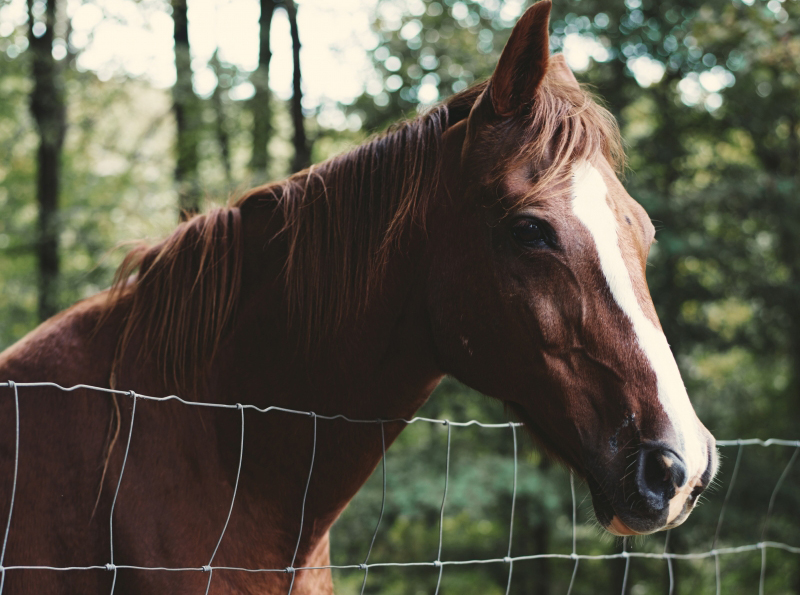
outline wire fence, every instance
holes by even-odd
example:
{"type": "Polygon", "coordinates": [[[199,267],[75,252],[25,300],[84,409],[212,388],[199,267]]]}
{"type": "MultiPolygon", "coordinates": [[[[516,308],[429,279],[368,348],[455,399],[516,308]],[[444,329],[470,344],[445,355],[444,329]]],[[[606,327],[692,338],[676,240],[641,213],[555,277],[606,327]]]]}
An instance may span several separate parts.
{"type": "Polygon", "coordinates": [[[512,422],[499,424],[418,417],[407,419],[356,419],[343,415],[324,415],[274,406],[262,408],[248,404],[230,404],[187,401],[177,396],[153,397],[136,393],[81,384],[69,387],[50,382],[20,383],[0,381],[0,388],[10,388],[13,394],[15,414],[14,470],[10,501],[0,553],[0,595],[3,591],[6,573],[19,570],[64,571],[104,570],[113,573],[111,593],[115,590],[118,569],[163,572],[208,572],[207,595],[216,570],[248,573],[287,573],[291,578],[287,594],[291,595],[297,573],[309,570],[359,570],[364,572],[361,593],[365,590],[370,569],[382,567],[433,567],[439,569],[435,595],[439,593],[444,567],[491,564],[505,564],[509,567],[506,594],[510,593],[515,562],[542,559],[558,559],[575,561],[567,594],[571,595],[580,561],[625,559],[625,568],[621,593],[626,593],[631,559],[637,558],[662,560],[667,563],[669,572],[669,595],[674,592],[673,561],[713,559],[715,564],[716,593],[721,594],[720,557],[750,552],[761,552],[761,568],[758,593],[764,595],[768,550],[773,549],[800,555],[800,547],[765,539],[777,495],[800,453],[800,440],[766,439],[717,440],[717,445],[722,448],[738,448],[733,470],[721,507],[712,544],[708,550],[688,553],[668,552],[670,530],[665,533],[663,552],[629,552],[627,538],[623,538],[620,552],[612,554],[580,554],[577,547],[577,505],[574,477],[570,474],[570,488],[572,500],[572,550],[570,554],[547,553],[527,555],[512,555],[513,530],[517,496],[518,462],[517,429],[523,424],[512,422]],[[16,497],[20,447],[19,389],[45,387],[71,392],[82,389],[130,398],[132,402],[130,423],[121,469],[112,501],[109,522],[110,551],[109,562],[103,565],[62,567],[29,565],[3,566],[16,497]],[[176,401],[188,406],[238,410],[241,414],[241,428],[238,467],[228,514],[208,563],[198,567],[155,567],[115,564],[113,519],[115,507],[127,461],[136,418],[136,406],[139,401],[176,401]],[[299,518],[298,537],[290,565],[284,568],[252,568],[214,565],[214,559],[225,534],[235,505],[244,454],[245,409],[261,413],[280,412],[312,418],[313,425],[313,448],[299,518]],[[383,455],[381,460],[382,492],[380,511],[366,557],[357,564],[295,567],[305,520],[305,506],[317,451],[317,426],[320,421],[339,420],[360,424],[375,424],[380,426],[383,455]],[[443,525],[450,477],[451,428],[468,426],[510,431],[513,439],[513,480],[507,555],[503,557],[462,560],[442,560],[443,525]],[[403,423],[408,425],[422,423],[443,425],[447,431],[444,487],[439,514],[437,558],[433,560],[410,562],[369,562],[383,517],[386,501],[386,446],[384,428],[386,423],[403,423]],[[744,446],[781,446],[793,448],[793,452],[772,490],[759,542],[732,547],[718,547],[720,532],[731,495],[737,480],[744,446]]]}

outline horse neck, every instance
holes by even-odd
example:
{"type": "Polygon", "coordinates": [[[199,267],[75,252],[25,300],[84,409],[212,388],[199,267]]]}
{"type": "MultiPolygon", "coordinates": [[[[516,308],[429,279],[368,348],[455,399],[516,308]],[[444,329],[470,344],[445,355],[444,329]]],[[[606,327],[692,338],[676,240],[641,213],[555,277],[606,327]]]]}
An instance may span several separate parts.
{"type": "MultiPolygon", "coordinates": [[[[426,311],[424,243],[412,239],[386,265],[384,280],[362,310],[306,352],[301,332],[287,324],[288,307],[286,300],[283,257],[287,248],[281,233],[284,223],[274,202],[258,201],[242,207],[244,255],[241,299],[233,330],[220,349],[210,376],[211,393],[261,407],[276,406],[330,416],[342,414],[352,418],[374,420],[413,417],[440,379],[426,311]]],[[[298,559],[309,556],[324,539],[331,524],[371,473],[405,424],[385,424],[382,438],[380,424],[361,424],[317,419],[315,441],[312,420],[307,416],[274,412],[259,416],[248,414],[241,499],[251,503],[244,508],[253,516],[237,528],[245,534],[267,523],[287,538],[283,549],[293,547],[298,527],[297,509],[302,500],[314,442],[314,467],[305,510],[306,528],[298,559]]],[[[220,443],[231,452],[224,457],[234,465],[239,445],[239,426],[220,426],[220,443]]],[[[246,543],[263,542],[263,537],[252,536],[246,543]]]]}
{"type": "Polygon", "coordinates": [[[254,376],[252,384],[258,402],[333,414],[341,413],[356,417],[387,418],[412,414],[421,403],[406,397],[440,379],[426,308],[426,258],[423,234],[410,235],[387,262],[382,273],[383,278],[364,306],[352,312],[334,329],[314,337],[311,345],[306,341],[304,325],[290,318],[291,309],[287,301],[285,273],[285,256],[288,249],[282,212],[273,200],[252,200],[242,206],[243,258],[240,302],[234,327],[221,349],[213,367],[215,377],[235,371],[237,375],[254,376]]]}

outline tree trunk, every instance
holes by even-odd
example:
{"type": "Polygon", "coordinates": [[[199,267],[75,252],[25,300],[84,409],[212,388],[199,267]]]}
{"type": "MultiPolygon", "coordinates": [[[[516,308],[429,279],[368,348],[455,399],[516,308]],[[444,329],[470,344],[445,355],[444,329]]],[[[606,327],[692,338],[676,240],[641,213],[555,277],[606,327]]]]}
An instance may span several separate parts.
{"type": "Polygon", "coordinates": [[[294,133],[293,142],[295,151],[292,166],[292,171],[298,171],[310,166],[310,150],[305,131],[305,125],[302,107],[302,83],[300,61],[300,50],[301,46],[298,27],[296,6],[293,0],[285,0],[285,6],[289,21],[292,40],[293,60],[293,93],[291,101],[291,111],[294,133]]]}
{"type": "Polygon", "coordinates": [[[60,183],[60,161],[66,128],[66,113],[63,75],[59,64],[52,55],[56,18],[56,0],[46,0],[43,20],[37,20],[33,13],[33,0],[27,0],[29,24],[29,44],[32,60],[33,87],[30,106],[40,137],[37,160],[37,199],[39,207],[38,236],[36,245],[39,271],[38,286],[38,314],[40,320],[45,320],[58,311],[59,259],[58,250],[60,228],[58,210],[60,183]]]}
{"type": "Polygon", "coordinates": [[[176,82],[173,88],[173,108],[175,115],[177,131],[177,153],[175,178],[178,189],[180,218],[187,218],[200,211],[200,195],[198,175],[199,156],[198,152],[199,138],[201,129],[199,100],[193,91],[190,49],[188,31],[187,0],[171,0],[173,13],[176,77],[176,82]]]}
{"type": "MultiPolygon", "coordinates": [[[[536,575],[536,586],[533,595],[551,595],[552,590],[551,567],[550,560],[545,557],[535,561],[536,575]]],[[[550,553],[550,526],[546,515],[542,515],[540,523],[534,528],[533,535],[535,546],[535,552],[543,554],[550,553]]]]}
{"type": "Polygon", "coordinates": [[[213,93],[212,99],[215,116],[215,128],[217,143],[220,150],[220,155],[225,175],[226,183],[230,186],[232,182],[232,171],[230,151],[230,137],[225,110],[225,104],[223,98],[224,90],[219,81],[223,70],[216,51],[210,61],[210,65],[214,71],[218,81],[213,93]]]}
{"type": "Polygon", "coordinates": [[[271,23],[277,0],[260,0],[261,14],[259,21],[260,33],[259,61],[258,66],[251,79],[255,89],[255,93],[251,103],[251,108],[253,115],[253,141],[251,161],[251,168],[257,182],[267,181],[268,155],[268,145],[272,131],[271,120],[271,99],[269,85],[269,68],[272,55],[270,47],[270,35],[271,23]]]}

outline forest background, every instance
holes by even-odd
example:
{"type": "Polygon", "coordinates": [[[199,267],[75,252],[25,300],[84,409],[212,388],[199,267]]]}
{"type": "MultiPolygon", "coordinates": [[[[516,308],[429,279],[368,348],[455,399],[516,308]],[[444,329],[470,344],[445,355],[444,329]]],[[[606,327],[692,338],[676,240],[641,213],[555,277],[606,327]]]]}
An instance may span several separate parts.
{"type": "MultiPolygon", "coordinates": [[[[166,235],[180,217],[353,147],[366,137],[489,75],[514,22],[527,5],[520,0],[362,0],[355,2],[259,0],[182,0],[0,0],[0,348],[7,347],[52,313],[108,286],[125,249],[112,250],[122,241],[166,235]],[[249,61],[236,61],[196,31],[199,23],[236,6],[245,8],[215,26],[241,27],[252,39],[249,61]],[[132,25],[154,35],[128,55],[159,55],[171,62],[167,74],[145,61],[98,57],[98,48],[118,49],[133,39],[117,33],[132,25]],[[365,24],[348,48],[300,50],[330,28],[357,21],[365,24]],[[322,80],[331,61],[357,65],[347,75],[322,80]]],[[[648,211],[658,230],[647,273],[654,301],[700,417],[718,438],[800,438],[800,4],[799,0],[557,0],[553,9],[551,50],[564,52],[571,66],[618,118],[630,156],[625,187],[648,211]]],[[[800,547],[800,464],[786,469],[796,448],[724,447],[720,486],[680,530],[626,544],[628,550],[683,553],[774,540],[800,547]],[[716,524],[735,467],[739,474],[721,525],[716,524]]],[[[502,558],[507,552],[514,458],[511,430],[453,429],[449,492],[444,518],[442,559],[502,558]]],[[[388,454],[386,507],[370,562],[435,560],[444,476],[446,430],[418,423],[407,430],[388,454]]],[[[572,552],[572,506],[568,473],[538,454],[521,433],[513,555],[572,552]]],[[[633,560],[624,591],[634,594],[673,593],[715,593],[718,570],[722,593],[757,592],[763,555],[758,551],[696,561],[633,560]]],[[[366,555],[382,501],[381,467],[333,528],[333,563],[359,563],[366,555]]],[[[506,422],[502,407],[447,379],[420,413],[431,417],[506,422]]],[[[517,562],[510,592],[543,595],[566,592],[575,566],[571,560],[517,562]]],[[[446,567],[442,584],[443,593],[504,594],[508,575],[506,564],[446,567]]],[[[365,592],[395,594],[433,592],[439,571],[432,567],[372,569],[365,592]]],[[[574,593],[620,593],[626,561],[582,562],[575,577],[574,593]]],[[[799,556],[769,549],[763,592],[800,594],[799,556]]],[[[595,554],[619,551],[621,545],[593,527],[585,487],[578,485],[578,552],[595,554]]],[[[337,593],[360,592],[362,572],[337,571],[337,593]]]]}

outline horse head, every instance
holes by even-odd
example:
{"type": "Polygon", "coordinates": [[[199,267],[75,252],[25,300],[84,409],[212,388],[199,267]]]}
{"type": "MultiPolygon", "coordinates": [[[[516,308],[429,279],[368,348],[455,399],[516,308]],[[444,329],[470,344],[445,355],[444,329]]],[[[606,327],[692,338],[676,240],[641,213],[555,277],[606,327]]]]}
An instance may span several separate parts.
{"type": "Polygon", "coordinates": [[[428,226],[431,257],[428,306],[440,367],[465,383],[504,402],[543,447],[588,481],[597,518],[608,531],[620,535],[643,534],[677,526],[685,520],[718,468],[714,439],[696,416],[656,314],[645,280],[645,267],[655,231],[644,209],[627,194],[614,172],[622,156],[614,119],[583,91],[561,56],[550,57],[548,49],[549,2],[539,2],[529,9],[515,27],[494,72],[473,103],[469,116],[447,130],[436,212],[428,226]]]}

